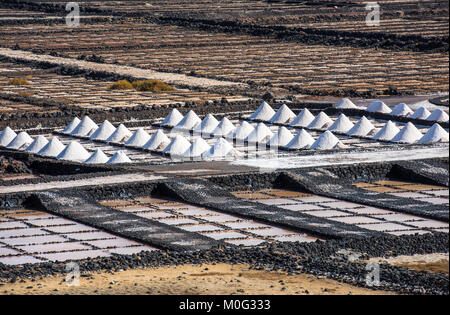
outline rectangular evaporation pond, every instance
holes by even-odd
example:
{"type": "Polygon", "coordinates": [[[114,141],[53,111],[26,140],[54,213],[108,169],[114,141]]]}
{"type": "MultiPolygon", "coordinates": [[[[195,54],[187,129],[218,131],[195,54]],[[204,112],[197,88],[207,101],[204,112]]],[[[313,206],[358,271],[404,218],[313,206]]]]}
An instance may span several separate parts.
{"type": "Polygon", "coordinates": [[[64,251],[89,250],[92,249],[80,243],[77,243],[72,242],[68,243],[60,243],[50,244],[30,245],[26,245],[18,246],[16,247],[26,252],[31,254],[36,253],[63,252],[64,251]]]}
{"type": "Polygon", "coordinates": [[[205,233],[200,233],[208,237],[212,238],[216,240],[229,239],[238,239],[243,238],[241,239],[248,238],[248,236],[247,235],[232,231],[227,231],[223,232],[219,232],[205,233]]]}
{"type": "Polygon", "coordinates": [[[48,230],[55,233],[76,233],[92,231],[96,231],[97,229],[81,224],[77,224],[66,226],[58,226],[45,228],[48,230]]]}
{"type": "Polygon", "coordinates": [[[101,240],[87,241],[84,243],[90,244],[88,245],[94,246],[98,248],[104,249],[108,248],[125,247],[139,246],[143,244],[141,244],[137,242],[125,239],[122,239],[116,238],[115,239],[101,240]]]}
{"type": "Polygon", "coordinates": [[[146,252],[158,250],[157,249],[147,246],[137,246],[135,247],[123,247],[108,249],[105,250],[106,252],[115,254],[124,255],[130,255],[137,254],[143,251],[148,251],[146,252]]]}
{"type": "Polygon", "coordinates": [[[181,229],[192,232],[206,232],[219,231],[223,231],[223,228],[218,227],[213,225],[207,224],[201,224],[199,225],[192,225],[184,226],[180,227],[181,229]]]}
{"type": "Polygon", "coordinates": [[[43,260],[38,259],[34,257],[26,255],[21,256],[3,257],[0,257],[0,263],[2,263],[6,265],[20,265],[29,263],[31,264],[43,262],[43,260]]]}
{"type": "Polygon", "coordinates": [[[21,252],[16,250],[5,247],[0,247],[0,257],[9,256],[20,255],[21,253],[21,252]]]}
{"type": "Polygon", "coordinates": [[[105,232],[99,231],[94,231],[94,232],[74,233],[73,233],[67,236],[71,239],[83,241],[92,240],[106,239],[117,238],[113,235],[105,232]]]}
{"type": "Polygon", "coordinates": [[[280,198],[276,199],[256,199],[252,201],[262,203],[264,204],[269,205],[280,205],[293,204],[297,203],[297,201],[283,198],[280,198]]]}
{"type": "Polygon", "coordinates": [[[68,240],[60,236],[54,235],[47,234],[49,235],[40,236],[28,237],[14,238],[2,239],[1,242],[11,246],[26,245],[35,244],[56,243],[66,242],[68,240]]]}
{"type": "Polygon", "coordinates": [[[82,251],[76,251],[60,253],[46,254],[42,254],[38,255],[38,258],[43,258],[47,259],[51,261],[61,261],[61,262],[69,260],[77,260],[89,258],[102,257],[106,257],[111,255],[105,251],[99,250],[84,250],[82,251]]]}
{"type": "Polygon", "coordinates": [[[16,237],[20,237],[45,235],[49,234],[49,233],[37,228],[20,228],[22,229],[7,230],[3,230],[0,235],[0,239],[16,237]]]}
{"type": "Polygon", "coordinates": [[[250,238],[252,239],[231,240],[227,240],[224,242],[231,244],[233,244],[237,246],[241,245],[244,246],[255,246],[265,242],[267,241],[263,239],[250,238]]]}
{"type": "Polygon", "coordinates": [[[322,210],[325,208],[318,205],[312,204],[291,204],[289,205],[281,205],[277,207],[293,211],[307,211],[322,210]]]}
{"type": "Polygon", "coordinates": [[[437,229],[444,228],[449,228],[449,224],[445,222],[435,221],[437,220],[423,220],[425,221],[409,222],[407,223],[418,228],[439,228],[437,229]]]}
{"type": "Polygon", "coordinates": [[[394,231],[399,230],[410,230],[415,229],[406,226],[394,223],[389,223],[383,222],[385,223],[371,224],[357,224],[357,226],[367,229],[382,232],[394,231]]]}

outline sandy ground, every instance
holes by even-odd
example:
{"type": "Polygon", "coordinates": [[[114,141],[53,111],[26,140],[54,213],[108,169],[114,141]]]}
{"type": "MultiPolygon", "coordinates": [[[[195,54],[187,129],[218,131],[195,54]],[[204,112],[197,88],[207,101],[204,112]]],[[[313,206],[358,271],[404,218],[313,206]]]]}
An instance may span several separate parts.
{"type": "Polygon", "coordinates": [[[391,294],[395,293],[360,288],[328,279],[321,279],[307,274],[293,275],[288,275],[284,273],[250,270],[244,265],[215,264],[198,266],[188,265],[173,267],[128,270],[114,273],[102,272],[80,277],[78,286],[68,286],[65,280],[66,276],[47,277],[42,279],[19,281],[15,283],[0,283],[0,295],[9,294],[75,294],[79,295],[102,294],[109,294],[140,295],[144,294],[186,295],[212,294],[231,295],[275,295],[279,294],[288,295],[324,294],[343,295],[352,294],[356,295],[391,294]]]}
{"type": "Polygon", "coordinates": [[[420,271],[427,271],[437,273],[444,273],[449,274],[449,253],[435,253],[433,254],[420,255],[406,256],[398,256],[390,258],[375,258],[370,260],[371,262],[386,263],[397,266],[405,267],[420,271]]]}

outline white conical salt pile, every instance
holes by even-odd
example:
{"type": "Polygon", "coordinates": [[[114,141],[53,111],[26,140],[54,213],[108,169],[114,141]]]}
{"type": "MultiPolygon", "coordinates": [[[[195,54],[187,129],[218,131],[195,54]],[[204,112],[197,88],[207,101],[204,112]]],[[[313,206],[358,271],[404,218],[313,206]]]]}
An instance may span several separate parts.
{"type": "Polygon", "coordinates": [[[6,147],[17,135],[10,127],[6,127],[0,134],[0,146],[6,147]]]}
{"type": "Polygon", "coordinates": [[[30,145],[33,141],[33,139],[25,132],[23,131],[18,134],[17,135],[6,147],[10,149],[17,149],[15,150],[23,149],[30,145]]]}
{"type": "Polygon", "coordinates": [[[112,142],[117,143],[128,140],[132,135],[131,131],[130,131],[122,124],[120,124],[116,129],[111,136],[106,139],[106,142],[112,142]]]}
{"type": "Polygon", "coordinates": [[[163,151],[163,153],[171,155],[178,155],[178,156],[183,154],[188,150],[191,145],[191,143],[184,137],[180,135],[177,135],[163,151]]]}
{"type": "Polygon", "coordinates": [[[297,135],[285,146],[284,147],[288,149],[304,149],[308,148],[313,144],[315,140],[314,139],[306,130],[302,129],[301,129],[297,135]]]}
{"type": "Polygon", "coordinates": [[[263,101],[259,107],[248,119],[253,120],[265,121],[269,121],[275,114],[275,112],[272,108],[267,102],[263,101]]]}
{"type": "Polygon", "coordinates": [[[328,128],[333,122],[326,113],[322,112],[321,111],[307,127],[309,129],[315,129],[328,128]]]}
{"type": "Polygon", "coordinates": [[[337,137],[331,132],[327,130],[313,143],[309,149],[314,150],[319,149],[319,150],[336,148],[342,146],[342,145],[337,137]]]}
{"type": "Polygon", "coordinates": [[[390,113],[390,115],[397,116],[405,116],[405,117],[409,116],[413,114],[413,111],[404,103],[398,103],[390,113]]]}
{"type": "Polygon", "coordinates": [[[38,153],[44,146],[48,144],[49,141],[44,137],[44,136],[40,135],[24,150],[31,153],[38,153]]]}
{"type": "Polygon", "coordinates": [[[206,152],[202,154],[202,158],[206,159],[215,158],[221,158],[235,156],[239,155],[237,151],[233,148],[233,145],[223,138],[219,138],[213,146],[206,152]]]}
{"type": "Polygon", "coordinates": [[[76,117],[71,121],[72,122],[68,124],[64,130],[62,130],[62,133],[66,134],[70,134],[78,125],[81,122],[79,118],[77,117],[76,117]]]}
{"type": "Polygon", "coordinates": [[[150,139],[152,137],[142,128],[138,128],[134,133],[125,143],[126,146],[135,147],[141,147],[145,145],[150,139]]]}
{"type": "Polygon", "coordinates": [[[408,144],[414,143],[423,137],[423,134],[410,122],[409,122],[392,138],[391,142],[405,143],[410,143],[408,144]]]}
{"type": "Polygon", "coordinates": [[[390,141],[400,130],[392,121],[388,121],[376,134],[373,138],[373,139],[378,140],[390,141]]]}
{"type": "Polygon", "coordinates": [[[203,139],[201,138],[197,138],[188,149],[187,151],[182,154],[182,156],[187,157],[198,157],[209,150],[210,150],[211,146],[203,139]]]}
{"type": "Polygon", "coordinates": [[[91,140],[97,140],[104,141],[108,139],[114,132],[117,129],[107,120],[105,120],[99,127],[90,137],[91,140]]]}
{"type": "Polygon", "coordinates": [[[201,120],[193,110],[190,110],[183,118],[174,128],[176,129],[185,130],[191,130],[195,129],[196,126],[201,123],[201,120]]]}
{"type": "Polygon", "coordinates": [[[374,101],[365,109],[369,112],[386,113],[390,113],[391,111],[391,110],[384,102],[380,101],[374,101]]]}
{"type": "Polygon", "coordinates": [[[425,134],[422,138],[418,140],[418,143],[428,143],[445,142],[449,142],[449,133],[437,123],[435,123],[425,134]]]}
{"type": "Polygon", "coordinates": [[[73,141],[67,145],[63,151],[58,154],[57,159],[75,161],[83,162],[84,161],[90,157],[90,155],[82,145],[77,141],[73,141]]]}
{"type": "Polygon", "coordinates": [[[183,118],[183,116],[178,110],[174,108],[168,116],[162,121],[160,125],[166,127],[173,127],[177,125],[183,118]]]}
{"type": "Polygon", "coordinates": [[[258,123],[258,124],[254,130],[249,134],[245,140],[248,142],[259,142],[266,143],[273,135],[273,134],[269,128],[263,123],[258,123]]]}
{"type": "Polygon", "coordinates": [[[85,163],[92,164],[102,164],[106,163],[109,159],[104,153],[101,149],[97,149],[85,162],[85,163]]]}
{"type": "Polygon", "coordinates": [[[247,138],[249,134],[251,134],[254,129],[255,129],[251,124],[246,121],[242,121],[240,125],[232,132],[228,135],[226,135],[230,138],[239,140],[243,140],[247,138]]]}
{"type": "Polygon", "coordinates": [[[362,116],[360,120],[346,133],[347,135],[358,136],[365,136],[369,134],[375,128],[371,122],[364,116],[362,116]]]}
{"type": "Polygon", "coordinates": [[[121,150],[119,151],[118,151],[105,163],[110,164],[129,163],[131,163],[132,162],[125,153],[125,152],[121,150]]]}
{"type": "Polygon", "coordinates": [[[234,131],[237,128],[231,122],[228,118],[224,117],[213,131],[212,134],[217,137],[225,136],[234,131]]]}
{"type": "Polygon", "coordinates": [[[428,118],[429,117],[431,113],[424,107],[420,107],[409,117],[415,119],[420,119],[424,120],[428,118]]]}
{"type": "Polygon", "coordinates": [[[56,157],[65,149],[65,145],[61,143],[59,139],[56,137],[54,137],[36,154],[49,157],[56,157]]]}
{"type": "Polygon", "coordinates": [[[291,123],[290,125],[292,126],[301,127],[305,127],[307,126],[314,120],[315,116],[306,108],[304,108],[299,114],[291,123]]]}
{"type": "Polygon", "coordinates": [[[219,124],[219,122],[212,114],[208,114],[202,121],[194,130],[195,133],[207,134],[211,134],[214,130],[219,124]]]}
{"type": "Polygon", "coordinates": [[[77,126],[70,134],[74,136],[88,136],[92,134],[98,127],[88,116],[85,116],[77,126]]]}
{"type": "Polygon", "coordinates": [[[330,131],[334,132],[338,132],[345,133],[349,131],[354,125],[347,116],[342,113],[341,113],[337,119],[328,129],[330,131]]]}
{"type": "Polygon", "coordinates": [[[142,148],[149,150],[161,150],[170,143],[170,140],[164,133],[161,129],[158,129],[152,136],[148,141],[142,148]]]}
{"type": "Polygon", "coordinates": [[[449,120],[449,116],[446,112],[441,109],[435,109],[426,119],[426,120],[431,121],[443,122],[447,122],[449,120]]]}
{"type": "Polygon", "coordinates": [[[283,124],[292,122],[295,118],[296,116],[292,111],[287,105],[283,104],[279,109],[271,118],[269,121],[272,123],[276,123],[283,124]]]}
{"type": "Polygon", "coordinates": [[[338,102],[335,106],[335,108],[342,109],[353,109],[358,108],[351,100],[347,98],[344,98],[338,102]]]}
{"type": "Polygon", "coordinates": [[[273,146],[285,146],[294,138],[293,134],[285,127],[283,126],[278,129],[278,130],[266,144],[272,147],[273,146]]]}

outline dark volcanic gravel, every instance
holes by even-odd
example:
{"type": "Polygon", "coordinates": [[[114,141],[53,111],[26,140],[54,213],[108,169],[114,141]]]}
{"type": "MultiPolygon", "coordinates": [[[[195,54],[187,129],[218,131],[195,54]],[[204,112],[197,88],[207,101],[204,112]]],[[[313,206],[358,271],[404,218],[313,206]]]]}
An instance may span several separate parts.
{"type": "MultiPolygon", "coordinates": [[[[352,262],[344,255],[339,253],[342,249],[349,250],[363,254],[363,258],[399,255],[407,255],[443,252],[448,252],[448,235],[444,233],[407,236],[398,237],[390,236],[358,240],[334,241],[308,243],[273,243],[251,248],[235,247],[218,247],[210,250],[185,252],[162,251],[146,252],[128,256],[120,255],[104,258],[88,259],[79,261],[81,273],[105,270],[115,271],[145,267],[153,267],[188,264],[217,263],[248,264],[255,269],[277,270],[292,273],[303,272],[320,276],[324,276],[359,286],[368,287],[365,280],[367,275],[366,264],[360,261],[352,262]]],[[[384,290],[390,290],[410,294],[435,294],[448,295],[448,275],[418,271],[382,264],[380,268],[380,285],[376,288],[384,290]]],[[[37,277],[64,273],[66,263],[43,263],[32,265],[28,264],[21,266],[7,266],[0,263],[0,279],[7,281],[16,281],[21,278],[37,277]]]]}

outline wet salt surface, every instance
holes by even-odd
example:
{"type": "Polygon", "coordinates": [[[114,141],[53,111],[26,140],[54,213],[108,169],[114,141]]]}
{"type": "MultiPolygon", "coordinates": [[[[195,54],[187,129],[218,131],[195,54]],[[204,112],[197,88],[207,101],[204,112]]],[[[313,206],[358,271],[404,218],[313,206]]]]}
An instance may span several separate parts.
{"type": "MultiPolygon", "coordinates": [[[[243,191],[233,193],[236,197],[245,199],[294,211],[299,211],[306,214],[357,226],[363,228],[395,235],[414,234],[413,232],[423,233],[425,228],[431,231],[449,232],[449,223],[427,219],[412,215],[400,213],[394,211],[365,206],[360,204],[319,196],[312,195],[296,196],[294,195],[290,198],[278,198],[281,196],[289,195],[289,191],[275,190],[262,190],[255,192],[247,192],[243,191]]],[[[415,188],[414,197],[431,196],[430,192],[437,191],[444,196],[448,191],[443,190],[438,186],[420,185],[416,184],[399,182],[391,182],[397,187],[403,187],[404,190],[415,188]],[[425,190],[417,191],[424,188],[425,190]]],[[[381,181],[380,184],[374,183],[369,184],[361,183],[355,183],[359,187],[367,187],[369,190],[382,185],[381,181]]],[[[383,182],[388,189],[390,181],[387,181],[383,182]]]]}
{"type": "Polygon", "coordinates": [[[0,212],[0,263],[14,265],[28,263],[37,263],[47,261],[60,261],[109,256],[115,253],[136,253],[144,250],[151,251],[156,249],[137,242],[118,237],[103,231],[52,215],[32,210],[9,210],[0,212]]]}

